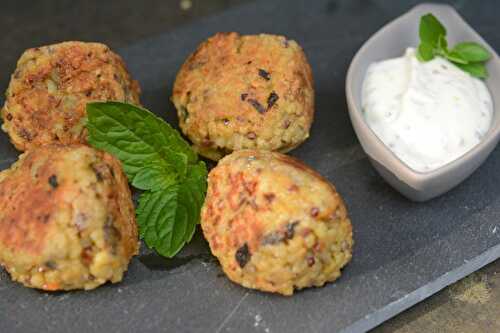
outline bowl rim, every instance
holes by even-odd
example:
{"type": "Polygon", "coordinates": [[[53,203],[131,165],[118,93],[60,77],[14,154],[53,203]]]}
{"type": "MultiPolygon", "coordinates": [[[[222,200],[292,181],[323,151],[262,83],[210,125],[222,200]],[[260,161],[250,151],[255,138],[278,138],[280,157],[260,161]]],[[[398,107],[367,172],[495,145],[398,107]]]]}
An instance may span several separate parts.
{"type": "MultiPolygon", "coordinates": [[[[412,188],[418,189],[433,181],[438,178],[451,173],[485,149],[500,136],[500,125],[495,127],[492,125],[482,140],[474,147],[458,158],[434,170],[424,172],[420,172],[413,169],[405,163],[389,148],[382,141],[368,125],[361,112],[355,103],[353,78],[355,69],[359,66],[366,49],[382,35],[386,34],[389,29],[399,21],[403,21],[418,11],[424,11],[432,12],[433,9],[440,8],[447,11],[452,15],[463,25],[464,29],[471,31],[480,42],[484,46],[491,52],[492,56],[488,63],[497,63],[500,67],[499,57],[495,50],[468,24],[452,6],[447,4],[422,3],[413,7],[406,12],[387,23],[367,39],[356,53],[351,62],[348,69],[345,83],[346,99],[350,116],[354,126],[354,121],[374,144],[379,147],[379,154],[385,155],[383,161],[368,150],[358,133],[359,129],[354,129],[362,146],[369,157],[375,160],[402,181],[412,188]]],[[[485,83],[489,91],[492,96],[496,95],[494,90],[490,88],[486,79],[485,83]]],[[[500,112],[499,106],[494,105],[493,112],[500,112]]]]}

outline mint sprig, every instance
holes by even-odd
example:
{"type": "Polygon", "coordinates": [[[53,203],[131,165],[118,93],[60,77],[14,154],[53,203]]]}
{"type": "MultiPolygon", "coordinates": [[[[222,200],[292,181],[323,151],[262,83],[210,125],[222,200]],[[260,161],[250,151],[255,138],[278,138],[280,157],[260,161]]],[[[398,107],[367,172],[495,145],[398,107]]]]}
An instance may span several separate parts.
{"type": "Polygon", "coordinates": [[[419,29],[419,34],[421,42],[436,47],[438,44],[440,36],[446,36],[446,29],[433,14],[428,14],[421,17],[419,29]]]}
{"type": "Polygon", "coordinates": [[[88,141],[92,146],[109,152],[121,161],[125,172],[132,186],[144,191],[140,196],[136,212],[140,235],[144,240],[147,246],[154,249],[162,256],[173,257],[192,238],[200,218],[200,212],[206,192],[207,169],[203,161],[199,161],[197,155],[180,134],[167,123],[147,110],[133,105],[117,102],[97,102],[87,104],[87,117],[88,141]]]}
{"type": "Polygon", "coordinates": [[[420,43],[417,49],[416,57],[421,61],[426,62],[432,60],[435,56],[440,56],[447,59],[472,76],[484,79],[487,78],[488,74],[484,63],[490,59],[491,55],[489,51],[478,43],[472,42],[464,42],[456,44],[452,49],[448,49],[448,44],[446,38],[447,33],[445,28],[434,15],[429,13],[421,17],[420,21],[419,30],[420,43]]]}

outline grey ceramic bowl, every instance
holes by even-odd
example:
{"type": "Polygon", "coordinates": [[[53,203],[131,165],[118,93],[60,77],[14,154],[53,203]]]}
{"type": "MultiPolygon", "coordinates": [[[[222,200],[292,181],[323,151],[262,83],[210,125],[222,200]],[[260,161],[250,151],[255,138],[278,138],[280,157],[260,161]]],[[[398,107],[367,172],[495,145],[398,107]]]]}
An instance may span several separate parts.
{"type": "Polygon", "coordinates": [[[410,199],[417,201],[424,201],[442,194],[456,186],[465,179],[482,164],[495,147],[499,139],[500,129],[500,97],[500,61],[498,56],[495,52],[459,15],[451,6],[438,4],[421,4],[389,23],[372,36],[361,48],[354,57],[349,68],[346,81],[346,89],[347,101],[351,120],[356,133],[363,148],[373,165],[383,178],[397,190],[410,199]],[[418,29],[420,17],[428,13],[432,13],[444,24],[448,32],[448,40],[451,45],[460,41],[475,41],[487,47],[493,56],[487,65],[489,76],[486,83],[492,95],[495,109],[492,126],[481,143],[460,158],[434,171],[423,173],[415,171],[402,162],[375,134],[365,122],[361,109],[361,89],[366,70],[371,63],[403,55],[404,51],[407,47],[418,45],[418,29]]]}

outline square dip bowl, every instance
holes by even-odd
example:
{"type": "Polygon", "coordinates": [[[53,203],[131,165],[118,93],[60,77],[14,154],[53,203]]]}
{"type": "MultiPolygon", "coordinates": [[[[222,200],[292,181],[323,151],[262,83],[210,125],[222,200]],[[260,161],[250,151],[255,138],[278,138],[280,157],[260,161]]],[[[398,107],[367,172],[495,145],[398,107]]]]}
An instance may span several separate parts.
{"type": "Polygon", "coordinates": [[[500,60],[494,49],[485,42],[461,17],[452,6],[439,4],[421,4],[386,25],[366,41],[354,57],[349,67],[346,80],[346,95],[350,118],[354,129],[362,147],[375,168],[384,179],[397,190],[409,199],[416,201],[425,201],[445,193],[463,181],[481,165],[497,145],[500,133],[500,110],[495,109],[500,106],[500,60]],[[402,56],[407,47],[418,47],[419,40],[418,33],[420,17],[431,12],[447,28],[447,38],[450,45],[463,41],[473,41],[479,43],[488,49],[493,57],[486,63],[489,77],[485,82],[492,96],[494,112],[491,127],[478,145],[459,158],[435,170],[427,172],[418,172],[412,169],[400,160],[376,135],[367,124],[362,113],[361,100],[362,85],[367,68],[371,63],[402,56]]]}

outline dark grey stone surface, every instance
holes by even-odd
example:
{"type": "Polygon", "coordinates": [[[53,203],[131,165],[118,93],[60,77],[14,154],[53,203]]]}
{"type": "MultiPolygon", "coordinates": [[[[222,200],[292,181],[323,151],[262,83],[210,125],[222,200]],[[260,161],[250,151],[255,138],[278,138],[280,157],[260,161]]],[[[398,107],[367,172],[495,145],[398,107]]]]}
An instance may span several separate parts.
{"type": "MultiPolygon", "coordinates": [[[[251,3],[156,37],[150,38],[120,50],[133,74],[140,82],[144,90],[143,99],[144,105],[176,125],[177,120],[169,98],[175,74],[184,59],[200,41],[218,31],[263,32],[284,34],[298,41],[304,48],[313,68],[316,86],[317,108],[311,138],[293,153],[331,180],[345,198],[353,221],[355,241],[354,258],[338,281],[323,288],[302,291],[289,298],[246,290],[228,281],[210,255],[206,244],[199,232],[193,242],[174,260],[161,259],[145,250],[131,262],[129,271],[121,285],[108,285],[91,292],[43,293],[12,283],[5,272],[0,271],[0,332],[38,332],[42,331],[65,332],[161,331],[184,332],[247,332],[332,332],[337,331],[356,332],[368,329],[500,256],[500,155],[497,149],[482,167],[461,185],[444,196],[423,204],[409,202],[386,184],[376,173],[361,150],[349,122],[344,95],[344,78],[350,60],[363,41],[384,24],[410,7],[410,2],[369,1],[284,0],[251,3]]],[[[497,17],[499,3],[492,0],[469,5],[464,1],[456,2],[460,12],[495,49],[500,46],[500,29],[497,17]]],[[[6,168],[18,154],[9,144],[6,135],[0,134],[0,168],[6,168]]]]}

